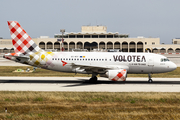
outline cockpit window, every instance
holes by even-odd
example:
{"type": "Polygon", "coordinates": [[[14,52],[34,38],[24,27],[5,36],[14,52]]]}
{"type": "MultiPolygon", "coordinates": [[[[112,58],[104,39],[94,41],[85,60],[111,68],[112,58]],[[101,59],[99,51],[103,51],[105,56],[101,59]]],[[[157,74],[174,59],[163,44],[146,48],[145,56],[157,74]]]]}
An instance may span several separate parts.
{"type": "Polygon", "coordinates": [[[165,62],[170,60],[166,58],[161,58],[161,62],[165,62]]]}

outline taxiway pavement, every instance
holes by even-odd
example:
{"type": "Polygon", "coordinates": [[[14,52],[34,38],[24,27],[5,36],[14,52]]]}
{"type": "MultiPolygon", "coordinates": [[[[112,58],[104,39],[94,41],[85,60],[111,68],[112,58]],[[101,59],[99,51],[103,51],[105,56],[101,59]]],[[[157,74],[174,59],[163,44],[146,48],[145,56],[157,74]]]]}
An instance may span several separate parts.
{"type": "Polygon", "coordinates": [[[148,78],[127,78],[127,81],[123,82],[121,81],[113,82],[115,81],[110,81],[106,78],[99,77],[97,83],[93,84],[88,81],[89,77],[0,77],[0,91],[59,91],[80,92],[180,92],[180,78],[153,78],[154,83],[148,83],[148,78]]]}

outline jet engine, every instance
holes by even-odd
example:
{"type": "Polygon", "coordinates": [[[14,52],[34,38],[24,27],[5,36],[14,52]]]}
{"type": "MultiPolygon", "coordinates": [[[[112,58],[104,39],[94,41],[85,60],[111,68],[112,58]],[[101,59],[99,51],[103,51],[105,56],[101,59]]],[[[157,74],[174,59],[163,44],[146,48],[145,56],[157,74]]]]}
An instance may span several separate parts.
{"type": "Polygon", "coordinates": [[[119,81],[120,80],[125,81],[126,80],[127,70],[125,69],[120,69],[116,70],[108,70],[108,72],[106,72],[106,76],[110,79],[109,80],[115,81],[119,81]]]}

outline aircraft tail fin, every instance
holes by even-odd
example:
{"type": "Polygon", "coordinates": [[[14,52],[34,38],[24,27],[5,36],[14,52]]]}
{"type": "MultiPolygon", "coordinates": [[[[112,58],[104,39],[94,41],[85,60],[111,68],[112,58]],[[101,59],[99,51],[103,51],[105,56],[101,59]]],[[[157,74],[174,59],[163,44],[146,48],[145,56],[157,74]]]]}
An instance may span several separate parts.
{"type": "Polygon", "coordinates": [[[40,50],[41,50],[31,38],[21,26],[17,21],[7,21],[8,23],[9,28],[12,40],[12,41],[14,47],[15,53],[21,53],[25,55],[29,53],[30,52],[36,52],[40,50]]]}

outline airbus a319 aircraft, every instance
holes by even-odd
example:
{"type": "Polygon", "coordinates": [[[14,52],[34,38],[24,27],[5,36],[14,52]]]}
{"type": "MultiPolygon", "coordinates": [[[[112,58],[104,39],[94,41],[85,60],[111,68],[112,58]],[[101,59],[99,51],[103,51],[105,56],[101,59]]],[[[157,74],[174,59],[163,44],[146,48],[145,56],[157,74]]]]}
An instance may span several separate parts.
{"type": "Polygon", "coordinates": [[[89,80],[92,82],[96,82],[98,73],[102,77],[106,77],[113,81],[125,81],[128,74],[148,74],[149,78],[148,82],[153,82],[151,78],[151,74],[156,73],[161,73],[173,71],[177,68],[176,64],[170,61],[164,56],[156,54],[150,53],[139,53],[117,52],[47,52],[38,47],[36,44],[21,26],[17,21],[8,21],[8,25],[9,27],[13,45],[14,47],[15,53],[9,53],[4,55],[4,58],[15,61],[21,63],[56,71],[75,73],[92,74],[92,76],[89,80]]]}

